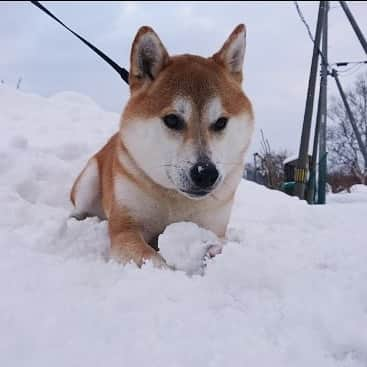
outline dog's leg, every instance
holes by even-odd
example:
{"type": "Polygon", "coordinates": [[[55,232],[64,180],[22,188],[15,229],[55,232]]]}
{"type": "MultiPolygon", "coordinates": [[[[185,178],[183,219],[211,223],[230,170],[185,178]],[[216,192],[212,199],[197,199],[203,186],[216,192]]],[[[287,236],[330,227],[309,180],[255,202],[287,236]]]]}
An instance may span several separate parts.
{"type": "Polygon", "coordinates": [[[97,216],[101,218],[105,218],[101,204],[101,196],[100,179],[98,169],[98,164],[96,158],[91,158],[76,180],[71,191],[71,200],[74,205],[74,210],[71,216],[77,219],[83,219],[89,216],[97,216]]]}
{"type": "Polygon", "coordinates": [[[109,230],[111,242],[111,256],[116,260],[125,264],[132,261],[138,265],[139,267],[143,265],[145,261],[151,260],[155,267],[167,267],[165,260],[150,246],[145,241],[138,227],[132,223],[131,218],[116,217],[113,214],[109,220],[109,230]]]}

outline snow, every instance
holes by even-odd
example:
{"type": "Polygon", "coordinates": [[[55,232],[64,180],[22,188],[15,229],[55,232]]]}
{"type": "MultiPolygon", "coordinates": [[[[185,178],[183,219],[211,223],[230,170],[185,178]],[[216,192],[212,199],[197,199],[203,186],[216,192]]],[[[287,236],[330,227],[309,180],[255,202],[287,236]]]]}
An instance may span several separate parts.
{"type": "MultiPolygon", "coordinates": [[[[87,97],[68,92],[48,98],[19,92],[0,85],[0,200],[2,212],[0,221],[0,366],[191,366],[322,366],[365,367],[367,363],[367,247],[365,227],[367,215],[367,189],[359,186],[349,194],[329,194],[327,206],[309,206],[297,199],[246,181],[242,182],[237,193],[226,242],[221,255],[207,260],[205,270],[200,274],[187,275],[184,271],[159,270],[147,263],[141,270],[132,265],[122,266],[108,259],[109,246],[106,223],[95,218],[78,221],[68,217],[71,209],[68,196],[72,182],[91,154],[97,151],[118,126],[118,115],[104,111],[87,97]]],[[[200,257],[208,237],[192,224],[179,224],[168,227],[159,240],[164,253],[186,271],[188,263],[176,255],[200,257]],[[164,241],[175,238],[177,254],[164,241]],[[185,232],[182,225],[190,226],[185,232]]]]}
{"type": "Polygon", "coordinates": [[[222,248],[220,241],[215,234],[191,222],[182,222],[180,223],[174,223],[168,226],[165,230],[159,237],[158,246],[161,254],[166,261],[168,265],[177,270],[185,271],[188,275],[199,274],[203,274],[206,263],[206,256],[210,250],[214,248],[219,250],[222,248]]]}
{"type": "Polygon", "coordinates": [[[291,156],[290,156],[285,159],[284,158],[283,165],[287,165],[286,164],[295,160],[298,159],[298,155],[293,155],[291,156]]]}

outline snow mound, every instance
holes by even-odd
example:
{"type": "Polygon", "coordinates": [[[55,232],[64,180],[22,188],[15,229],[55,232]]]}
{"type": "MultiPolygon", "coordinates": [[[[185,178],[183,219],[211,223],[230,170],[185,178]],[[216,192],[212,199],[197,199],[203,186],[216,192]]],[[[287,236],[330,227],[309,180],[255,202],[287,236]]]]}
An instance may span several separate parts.
{"type": "Polygon", "coordinates": [[[96,103],[91,97],[80,94],[75,92],[69,91],[63,91],[65,92],[60,92],[53,95],[49,97],[49,100],[52,101],[67,104],[83,106],[91,107],[92,106],[99,108],[99,107],[96,103]]]}
{"type": "Polygon", "coordinates": [[[200,277],[202,256],[211,240],[211,235],[189,223],[180,223],[169,226],[161,237],[159,245],[167,258],[183,271],[156,270],[149,262],[140,269],[133,265],[121,266],[108,259],[109,244],[107,223],[94,217],[80,222],[68,217],[70,213],[69,191],[73,181],[91,154],[95,153],[118,128],[119,115],[98,109],[86,99],[66,98],[62,101],[24,93],[0,85],[0,366],[26,367],[55,366],[164,366],[215,367],[223,365],[273,367],[361,367],[367,365],[367,247],[366,242],[367,192],[363,186],[350,194],[328,195],[326,206],[309,206],[297,199],[243,180],[237,192],[224,247],[221,254],[209,260],[200,277]]]}
{"type": "Polygon", "coordinates": [[[366,194],[367,192],[367,185],[358,184],[351,186],[351,191],[355,193],[361,193],[366,194]]]}
{"type": "Polygon", "coordinates": [[[220,247],[220,242],[216,235],[210,231],[200,227],[194,223],[188,222],[181,222],[170,224],[159,237],[158,246],[161,254],[166,261],[168,265],[172,266],[177,270],[184,270],[188,275],[199,274],[203,274],[203,268],[205,265],[205,256],[208,252],[210,248],[215,248],[220,247]]]}

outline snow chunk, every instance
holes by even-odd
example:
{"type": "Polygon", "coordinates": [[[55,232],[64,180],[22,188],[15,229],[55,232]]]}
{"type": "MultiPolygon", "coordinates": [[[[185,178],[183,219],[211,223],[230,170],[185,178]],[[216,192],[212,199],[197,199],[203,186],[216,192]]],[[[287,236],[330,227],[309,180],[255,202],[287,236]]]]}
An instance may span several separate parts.
{"type": "Polygon", "coordinates": [[[205,261],[208,256],[212,256],[219,251],[221,246],[218,237],[212,232],[200,227],[194,223],[190,222],[181,222],[170,224],[159,237],[159,241],[158,245],[161,254],[170,266],[172,266],[177,270],[185,271],[188,275],[199,274],[203,274],[203,270],[205,265],[205,261]]]}

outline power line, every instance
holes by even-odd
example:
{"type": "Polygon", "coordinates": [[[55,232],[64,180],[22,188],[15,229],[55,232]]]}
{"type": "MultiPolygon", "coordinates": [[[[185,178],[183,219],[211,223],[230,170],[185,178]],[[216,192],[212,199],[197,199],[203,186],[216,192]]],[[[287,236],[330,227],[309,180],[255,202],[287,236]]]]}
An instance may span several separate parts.
{"type": "Polygon", "coordinates": [[[309,25],[306,20],[299,6],[298,1],[294,1],[294,4],[296,8],[298,14],[301,20],[305,26],[307,30],[309,37],[314,44],[314,41],[315,43],[314,38],[309,25]]]}
{"type": "MultiPolygon", "coordinates": [[[[302,22],[305,26],[310,39],[311,39],[312,43],[315,44],[315,41],[313,36],[309,25],[306,20],[298,3],[298,1],[295,1],[293,2],[296,8],[298,15],[302,22]]],[[[321,51],[322,50],[318,49],[318,52],[321,57],[322,61],[322,63],[326,65],[329,69],[330,67],[330,66],[327,62],[325,57],[321,51]]]]}
{"type": "MultiPolygon", "coordinates": [[[[296,8],[299,17],[306,29],[309,37],[314,45],[315,41],[310,27],[304,16],[304,15],[298,3],[298,1],[293,2],[296,8]]],[[[333,69],[331,65],[335,65],[337,67],[342,66],[346,66],[350,64],[367,64],[367,60],[362,60],[364,61],[348,62],[342,62],[334,63],[328,64],[330,63],[326,63],[328,68],[333,69]]],[[[319,48],[318,52],[322,59],[322,61],[324,64],[326,60],[321,50],[319,48]]],[[[342,73],[345,71],[341,71],[342,73]]]]}

